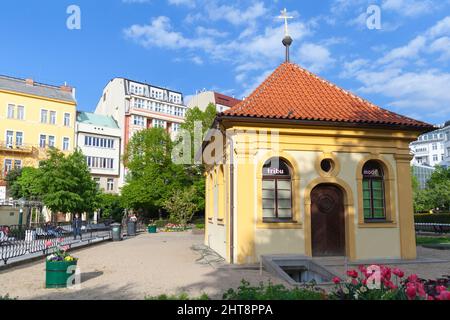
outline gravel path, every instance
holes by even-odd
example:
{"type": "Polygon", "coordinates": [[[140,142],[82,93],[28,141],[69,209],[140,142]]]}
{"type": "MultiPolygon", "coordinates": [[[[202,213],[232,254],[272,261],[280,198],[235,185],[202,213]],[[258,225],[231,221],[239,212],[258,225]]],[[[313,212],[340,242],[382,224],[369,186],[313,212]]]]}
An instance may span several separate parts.
{"type": "Polygon", "coordinates": [[[147,296],[153,296],[161,294],[173,294],[185,292],[195,296],[206,293],[213,298],[221,298],[223,292],[230,288],[239,286],[240,281],[244,278],[254,284],[270,280],[275,283],[281,282],[264,271],[262,277],[258,270],[217,269],[209,265],[200,264],[195,262],[201,256],[196,252],[191,250],[191,246],[201,244],[203,239],[202,235],[195,235],[187,233],[172,233],[142,234],[134,238],[119,242],[109,242],[75,251],[74,255],[79,258],[79,265],[81,272],[81,289],[45,289],[45,262],[41,261],[20,266],[0,272],[0,295],[8,295],[22,299],[78,299],[82,300],[105,299],[143,299],[147,296]]]}

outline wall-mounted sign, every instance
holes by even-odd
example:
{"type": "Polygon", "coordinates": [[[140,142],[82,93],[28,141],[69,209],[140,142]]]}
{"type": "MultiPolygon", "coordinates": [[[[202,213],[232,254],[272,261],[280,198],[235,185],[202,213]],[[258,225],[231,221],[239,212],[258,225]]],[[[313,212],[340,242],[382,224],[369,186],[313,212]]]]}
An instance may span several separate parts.
{"type": "Polygon", "coordinates": [[[268,168],[264,168],[264,175],[285,175],[285,171],[283,169],[270,167],[268,168]]]}
{"type": "Polygon", "coordinates": [[[364,169],[363,172],[364,177],[371,178],[377,178],[381,177],[380,170],[378,169],[366,168],[368,169],[364,169]]]}
{"type": "Polygon", "coordinates": [[[284,160],[274,158],[266,162],[263,168],[263,175],[266,176],[288,176],[290,175],[290,171],[288,166],[284,160]]]}

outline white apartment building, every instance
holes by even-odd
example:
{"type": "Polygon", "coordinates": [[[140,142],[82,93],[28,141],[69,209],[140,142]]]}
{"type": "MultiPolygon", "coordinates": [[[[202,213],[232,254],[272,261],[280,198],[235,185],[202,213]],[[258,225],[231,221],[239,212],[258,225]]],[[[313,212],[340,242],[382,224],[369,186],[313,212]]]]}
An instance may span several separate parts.
{"type": "Polygon", "coordinates": [[[121,151],[121,138],[122,132],[114,119],[110,116],[101,115],[85,112],[78,112],[76,126],[76,143],[86,157],[86,161],[92,176],[98,185],[100,189],[107,193],[114,193],[116,194],[120,192],[119,186],[121,151]]]}
{"type": "Polygon", "coordinates": [[[418,140],[410,144],[410,147],[414,157],[412,161],[412,165],[422,165],[433,167],[437,165],[448,166],[450,165],[450,121],[440,127],[436,130],[419,136],[418,140]]]}
{"type": "MultiPolygon", "coordinates": [[[[116,120],[121,132],[121,154],[124,154],[126,146],[135,133],[146,128],[159,127],[165,128],[171,135],[173,139],[180,129],[180,125],[183,123],[187,108],[183,103],[183,97],[182,93],[148,84],[123,78],[114,78],[107,84],[99,101],[95,112],[96,114],[112,116],[116,120]]],[[[126,169],[121,161],[120,168],[119,189],[125,184],[126,169]]]]}
{"type": "Polygon", "coordinates": [[[240,100],[223,94],[212,91],[204,91],[199,93],[198,93],[190,99],[190,100],[187,104],[188,108],[198,107],[200,110],[205,111],[208,105],[211,103],[215,104],[217,112],[220,113],[225,111],[236,105],[240,100]]]}

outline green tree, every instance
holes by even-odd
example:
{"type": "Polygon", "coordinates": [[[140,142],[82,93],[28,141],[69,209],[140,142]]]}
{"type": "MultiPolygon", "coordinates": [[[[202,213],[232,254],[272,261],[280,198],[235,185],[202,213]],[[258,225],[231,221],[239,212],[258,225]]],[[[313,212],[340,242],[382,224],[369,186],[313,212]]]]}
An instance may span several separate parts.
{"type": "Polygon", "coordinates": [[[17,183],[16,183],[18,179],[21,175],[22,173],[22,169],[14,169],[9,171],[5,178],[6,184],[7,184],[8,196],[14,199],[18,199],[21,198],[19,192],[17,183]]]}
{"type": "MultiPolygon", "coordinates": [[[[438,165],[427,183],[427,187],[423,190],[419,190],[418,188],[414,188],[414,203],[415,211],[418,212],[428,211],[432,209],[439,208],[445,210],[450,210],[450,168],[442,167],[438,165]]],[[[413,184],[414,187],[414,181],[413,184]]]]}
{"type": "Polygon", "coordinates": [[[122,189],[121,203],[125,207],[137,210],[142,210],[147,217],[153,215],[161,209],[164,201],[168,198],[172,190],[181,188],[191,184],[190,180],[183,166],[172,163],[171,154],[173,144],[168,133],[163,128],[151,128],[136,133],[129,142],[124,158],[124,162],[129,171],[127,178],[127,183],[122,189]]]}
{"type": "Polygon", "coordinates": [[[192,187],[188,188],[182,189],[177,189],[173,190],[170,197],[164,201],[163,205],[164,207],[170,215],[170,219],[185,226],[192,218],[198,209],[195,197],[196,190],[192,187]]]}
{"type": "Polygon", "coordinates": [[[100,212],[102,219],[109,218],[116,222],[121,222],[125,209],[122,205],[120,196],[115,194],[101,193],[98,196],[98,208],[100,212]]]}
{"type": "Polygon", "coordinates": [[[71,154],[66,156],[57,149],[50,149],[48,152],[48,158],[40,163],[38,177],[39,190],[44,204],[54,213],[60,212],[65,214],[68,213],[91,213],[96,209],[98,188],[96,184],[92,179],[83,154],[78,150],[71,154]]]}
{"type": "Polygon", "coordinates": [[[24,198],[28,200],[40,200],[42,193],[40,181],[40,173],[39,169],[32,167],[24,167],[21,172],[21,175],[17,179],[13,186],[17,199],[24,198]]]}

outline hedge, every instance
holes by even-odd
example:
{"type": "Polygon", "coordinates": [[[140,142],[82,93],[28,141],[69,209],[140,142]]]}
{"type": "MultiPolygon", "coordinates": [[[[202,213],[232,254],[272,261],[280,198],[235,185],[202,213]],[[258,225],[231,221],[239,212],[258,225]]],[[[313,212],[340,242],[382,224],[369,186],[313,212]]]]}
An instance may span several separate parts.
{"type": "Polygon", "coordinates": [[[446,213],[448,214],[419,214],[414,216],[415,222],[416,223],[435,223],[450,224],[450,214],[446,213]]]}

